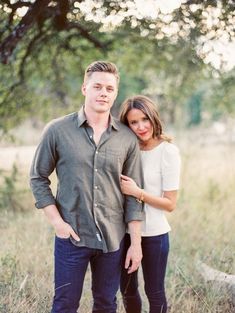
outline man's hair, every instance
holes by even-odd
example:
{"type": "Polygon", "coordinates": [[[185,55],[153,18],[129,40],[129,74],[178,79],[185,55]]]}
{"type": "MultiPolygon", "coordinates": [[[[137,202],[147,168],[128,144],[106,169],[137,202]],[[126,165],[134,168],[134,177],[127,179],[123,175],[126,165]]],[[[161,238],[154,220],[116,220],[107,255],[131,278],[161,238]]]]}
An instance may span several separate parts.
{"type": "Polygon", "coordinates": [[[88,66],[85,71],[84,80],[85,81],[95,72],[102,72],[109,73],[113,74],[116,78],[117,82],[118,85],[119,81],[119,73],[117,68],[115,64],[110,62],[104,61],[96,61],[88,65],[88,66]]]}

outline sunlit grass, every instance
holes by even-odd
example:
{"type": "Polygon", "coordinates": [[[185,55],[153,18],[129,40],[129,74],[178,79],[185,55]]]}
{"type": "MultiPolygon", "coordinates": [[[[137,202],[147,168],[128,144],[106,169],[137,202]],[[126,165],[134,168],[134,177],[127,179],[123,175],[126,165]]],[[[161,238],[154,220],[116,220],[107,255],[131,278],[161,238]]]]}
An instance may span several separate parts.
{"type": "MultiPolygon", "coordinates": [[[[166,287],[170,313],[234,313],[229,293],[216,289],[210,284],[206,284],[196,268],[196,261],[201,260],[210,266],[221,271],[231,274],[235,273],[234,251],[235,243],[234,229],[235,223],[235,168],[234,164],[235,156],[235,147],[231,145],[206,146],[193,143],[180,145],[182,156],[182,168],[181,189],[177,208],[174,212],[167,215],[172,227],[170,235],[171,248],[166,281],[166,287]]],[[[53,231],[46,221],[42,212],[34,209],[32,197],[27,194],[21,202],[27,212],[12,212],[8,210],[1,210],[0,227],[1,244],[0,249],[0,312],[15,313],[49,313],[53,294],[53,231]]],[[[88,271],[81,303],[80,313],[91,313],[90,273],[88,271]]],[[[119,313],[123,312],[120,296],[118,294],[119,313]]],[[[144,312],[147,312],[146,296],[143,296],[144,306],[144,312]]],[[[143,294],[143,282],[140,274],[140,289],[143,294]]],[[[26,174],[21,176],[21,181],[26,182],[26,174]]]]}

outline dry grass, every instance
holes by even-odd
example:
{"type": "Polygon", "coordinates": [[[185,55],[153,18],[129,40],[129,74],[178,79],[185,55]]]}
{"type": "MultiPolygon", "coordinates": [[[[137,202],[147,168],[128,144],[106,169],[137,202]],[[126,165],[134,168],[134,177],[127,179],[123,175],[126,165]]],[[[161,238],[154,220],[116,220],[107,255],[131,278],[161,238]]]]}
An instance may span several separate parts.
{"type": "MultiPolygon", "coordinates": [[[[235,311],[228,293],[224,293],[210,285],[204,283],[203,279],[197,271],[195,265],[196,260],[200,259],[212,267],[231,274],[235,272],[234,252],[235,242],[234,231],[235,227],[235,178],[235,146],[222,144],[216,146],[200,144],[196,146],[192,139],[192,143],[178,142],[181,148],[183,161],[182,176],[182,186],[177,210],[168,215],[172,228],[171,237],[171,249],[166,281],[169,304],[169,313],[231,313],[235,311]]],[[[0,312],[7,313],[49,313],[53,292],[53,231],[46,221],[42,213],[33,208],[33,202],[31,197],[27,196],[24,206],[28,208],[27,212],[14,213],[7,211],[1,211],[0,228],[1,243],[0,248],[0,312]]],[[[90,280],[88,272],[79,313],[89,313],[91,305],[90,280]]],[[[122,304],[118,295],[119,313],[123,312],[122,304]]],[[[144,303],[144,312],[148,312],[146,299],[143,295],[144,303]]],[[[143,284],[141,278],[141,291],[143,294],[143,284]]],[[[22,180],[26,180],[22,175],[22,180]]]]}

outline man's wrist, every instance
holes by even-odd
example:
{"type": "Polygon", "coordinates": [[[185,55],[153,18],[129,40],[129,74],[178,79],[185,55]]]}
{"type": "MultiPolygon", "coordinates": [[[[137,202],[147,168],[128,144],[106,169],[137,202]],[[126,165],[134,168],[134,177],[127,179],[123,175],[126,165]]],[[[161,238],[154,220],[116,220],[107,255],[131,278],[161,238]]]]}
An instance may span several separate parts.
{"type": "Polygon", "coordinates": [[[56,228],[62,224],[63,223],[64,223],[63,219],[61,217],[57,217],[57,218],[51,220],[51,225],[55,228],[56,228]]]}
{"type": "Polygon", "coordinates": [[[131,242],[130,247],[134,248],[134,249],[142,247],[141,246],[141,240],[137,240],[139,241],[131,242]]]}

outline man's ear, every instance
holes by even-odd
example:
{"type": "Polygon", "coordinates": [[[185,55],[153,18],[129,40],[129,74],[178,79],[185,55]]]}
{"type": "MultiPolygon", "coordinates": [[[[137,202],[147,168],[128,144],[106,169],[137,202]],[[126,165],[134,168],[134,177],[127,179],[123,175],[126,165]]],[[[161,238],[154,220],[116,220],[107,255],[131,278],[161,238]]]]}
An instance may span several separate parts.
{"type": "Polygon", "coordinates": [[[85,96],[86,96],[86,86],[83,82],[81,89],[82,94],[85,96]]]}

